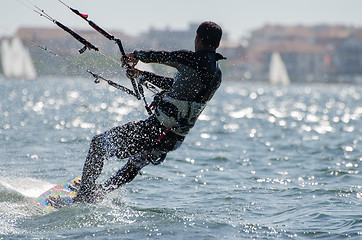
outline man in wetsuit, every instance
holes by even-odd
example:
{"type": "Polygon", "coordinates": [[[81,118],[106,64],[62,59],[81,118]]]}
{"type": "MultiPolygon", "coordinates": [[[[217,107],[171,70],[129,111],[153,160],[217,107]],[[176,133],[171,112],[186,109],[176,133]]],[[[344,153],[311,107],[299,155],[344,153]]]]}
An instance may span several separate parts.
{"type": "Polygon", "coordinates": [[[222,36],[222,28],[213,22],[204,22],[198,27],[195,42],[195,52],[189,51],[176,51],[172,52],[158,51],[136,51],[129,53],[123,58],[123,62],[127,60],[132,66],[132,75],[143,81],[147,81],[163,90],[162,94],[155,97],[153,104],[155,108],[154,114],[147,119],[128,123],[111,129],[93,138],[86,161],[84,165],[81,183],[75,201],[84,202],[93,202],[97,200],[96,196],[105,194],[133,180],[141,169],[150,163],[157,164],[163,161],[167,152],[175,150],[180,146],[188,132],[194,125],[198,117],[221,84],[221,73],[217,61],[225,58],[216,52],[222,36]],[[121,158],[129,158],[126,164],[113,176],[103,184],[96,184],[96,180],[102,172],[104,160],[114,156],[121,158]],[[162,77],[149,72],[140,71],[134,68],[138,61],[163,64],[176,68],[177,72],[175,78],[162,77]]]}

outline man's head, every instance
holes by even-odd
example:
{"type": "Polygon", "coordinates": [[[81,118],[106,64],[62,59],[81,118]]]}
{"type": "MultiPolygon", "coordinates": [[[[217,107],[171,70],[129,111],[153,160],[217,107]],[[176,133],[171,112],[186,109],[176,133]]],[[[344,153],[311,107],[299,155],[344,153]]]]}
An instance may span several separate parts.
{"type": "Polygon", "coordinates": [[[220,26],[213,22],[207,21],[209,22],[204,22],[200,24],[197,30],[197,35],[195,41],[195,46],[196,50],[197,50],[204,48],[212,48],[210,49],[216,50],[219,46],[222,34],[222,30],[220,26]]]}

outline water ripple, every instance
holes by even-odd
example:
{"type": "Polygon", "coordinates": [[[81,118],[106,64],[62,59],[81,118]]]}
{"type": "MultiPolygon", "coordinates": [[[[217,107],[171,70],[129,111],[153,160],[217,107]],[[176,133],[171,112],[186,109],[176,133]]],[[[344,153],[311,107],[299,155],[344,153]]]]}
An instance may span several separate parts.
{"type": "MultiPolygon", "coordinates": [[[[273,86],[262,83],[247,84],[239,82],[225,82],[202,114],[180,149],[168,154],[166,161],[160,166],[147,166],[131,184],[112,194],[111,200],[99,205],[75,205],[47,215],[38,215],[27,210],[29,200],[0,187],[0,232],[5,238],[20,239],[50,238],[82,239],[90,236],[101,239],[263,239],[359,238],[362,234],[362,207],[361,162],[362,136],[361,119],[362,111],[361,86],[337,85],[303,85],[293,84],[287,87],[273,86]]],[[[0,176],[28,177],[56,183],[80,173],[92,136],[119,124],[146,117],[141,103],[106,86],[92,85],[88,79],[39,79],[31,82],[23,81],[9,81],[0,78],[0,176]]],[[[123,165],[124,161],[110,159],[105,165],[101,179],[105,179],[123,165]]]]}

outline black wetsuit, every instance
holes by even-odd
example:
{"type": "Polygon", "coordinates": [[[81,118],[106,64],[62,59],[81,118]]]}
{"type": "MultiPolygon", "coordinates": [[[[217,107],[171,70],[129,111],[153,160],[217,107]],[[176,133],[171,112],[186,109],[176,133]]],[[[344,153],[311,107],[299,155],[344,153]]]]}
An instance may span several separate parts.
{"type": "Polygon", "coordinates": [[[156,106],[155,113],[147,119],[128,123],[111,129],[102,134],[95,136],[92,140],[90,149],[84,166],[81,185],[76,200],[91,202],[93,193],[100,187],[107,192],[114,190],[120,186],[133,180],[141,168],[159,159],[161,155],[178,148],[183,141],[185,136],[192,127],[206,104],[210,100],[221,83],[221,72],[216,61],[224,58],[213,50],[205,49],[194,52],[184,51],[165,52],[161,51],[135,51],[134,54],[136,58],[145,63],[159,63],[174,67],[178,70],[175,78],[162,77],[148,72],[143,72],[144,80],[149,82],[164,90],[164,94],[156,100],[156,106]],[[129,159],[125,166],[101,186],[94,183],[101,173],[103,166],[104,159],[115,156],[129,159]]]}

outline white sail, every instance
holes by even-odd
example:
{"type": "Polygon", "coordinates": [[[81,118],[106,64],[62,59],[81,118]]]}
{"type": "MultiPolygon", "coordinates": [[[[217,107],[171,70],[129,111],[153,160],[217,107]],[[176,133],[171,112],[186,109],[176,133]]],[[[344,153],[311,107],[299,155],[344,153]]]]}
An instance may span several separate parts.
{"type": "Polygon", "coordinates": [[[269,68],[269,79],[272,84],[279,84],[286,85],[290,84],[290,81],[288,73],[285,65],[279,53],[278,52],[274,52],[271,57],[269,68]]]}
{"type": "Polygon", "coordinates": [[[19,38],[15,37],[10,41],[6,39],[2,41],[1,49],[3,73],[6,78],[16,78],[35,79],[37,76],[31,57],[28,50],[24,46],[19,38]]]}
{"type": "Polygon", "coordinates": [[[11,65],[11,61],[6,60],[9,59],[10,59],[10,55],[11,49],[9,40],[5,39],[2,42],[1,48],[2,66],[3,72],[5,77],[11,75],[12,69],[11,65]]]}

